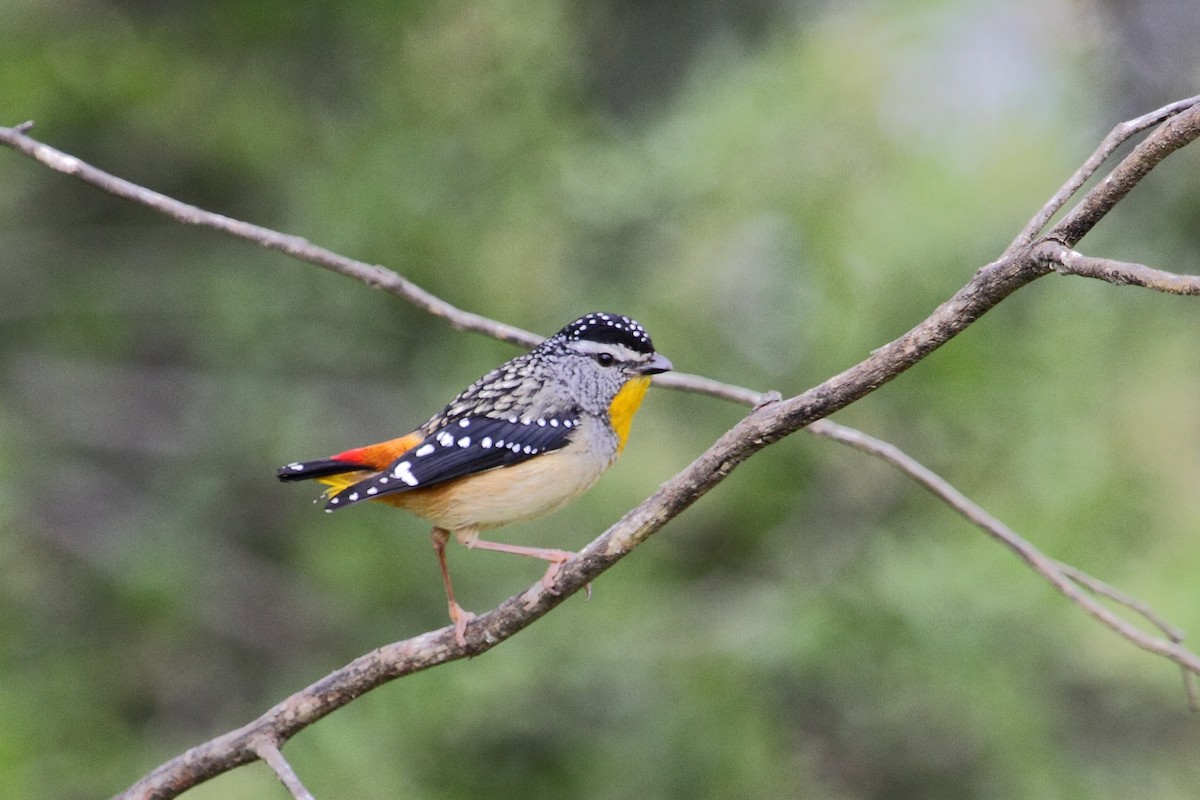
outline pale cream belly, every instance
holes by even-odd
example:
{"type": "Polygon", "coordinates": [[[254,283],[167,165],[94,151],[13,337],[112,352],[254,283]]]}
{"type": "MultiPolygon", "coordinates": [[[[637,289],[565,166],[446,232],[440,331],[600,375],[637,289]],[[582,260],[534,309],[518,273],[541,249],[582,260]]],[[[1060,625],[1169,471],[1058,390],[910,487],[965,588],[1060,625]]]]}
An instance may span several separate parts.
{"type": "Polygon", "coordinates": [[[558,509],[593,486],[609,465],[588,455],[562,450],[537,457],[513,466],[495,469],[425,489],[418,489],[379,499],[401,507],[439,527],[453,531],[471,528],[483,530],[537,517],[558,509]]]}

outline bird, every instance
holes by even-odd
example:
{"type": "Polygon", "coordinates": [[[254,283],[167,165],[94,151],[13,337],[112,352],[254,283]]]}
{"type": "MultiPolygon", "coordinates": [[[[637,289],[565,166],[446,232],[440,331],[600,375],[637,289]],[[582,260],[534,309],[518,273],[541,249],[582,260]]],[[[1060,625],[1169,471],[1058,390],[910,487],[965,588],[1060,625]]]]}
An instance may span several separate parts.
{"type": "Polygon", "coordinates": [[[465,647],[466,626],[475,616],[456,603],[446,559],[446,546],[451,536],[464,546],[526,556],[550,562],[540,583],[551,592],[560,566],[574,554],[563,550],[514,545],[480,538],[481,532],[548,514],[573,500],[593,486],[625,448],[632,422],[653,376],[674,369],[670,360],[657,352],[645,328],[628,315],[594,311],[579,317],[526,353],[505,362],[471,384],[419,427],[398,438],[350,449],[325,458],[287,463],[276,471],[279,479],[286,482],[314,479],[328,487],[323,494],[327,513],[369,500],[396,506],[432,523],[431,539],[440,569],[456,642],[465,647]]]}

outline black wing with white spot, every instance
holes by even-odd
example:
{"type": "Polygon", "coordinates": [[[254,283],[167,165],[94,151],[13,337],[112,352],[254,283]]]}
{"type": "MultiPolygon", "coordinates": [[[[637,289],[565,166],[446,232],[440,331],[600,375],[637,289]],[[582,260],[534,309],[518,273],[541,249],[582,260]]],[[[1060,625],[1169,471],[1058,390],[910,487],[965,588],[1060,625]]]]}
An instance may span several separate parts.
{"type": "Polygon", "coordinates": [[[513,418],[464,417],[457,419],[427,437],[384,471],[337,492],[327,501],[326,510],[332,511],[357,502],[385,495],[433,485],[498,467],[514,465],[538,455],[565,447],[579,421],[577,417],[551,417],[529,420],[513,418]]]}

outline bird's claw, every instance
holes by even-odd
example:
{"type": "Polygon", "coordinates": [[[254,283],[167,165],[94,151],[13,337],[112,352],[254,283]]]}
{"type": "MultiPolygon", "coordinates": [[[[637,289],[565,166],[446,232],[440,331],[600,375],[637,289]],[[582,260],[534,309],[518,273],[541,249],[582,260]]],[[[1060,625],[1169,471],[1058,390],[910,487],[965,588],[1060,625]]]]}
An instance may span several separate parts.
{"type": "Polygon", "coordinates": [[[561,594],[555,585],[558,575],[566,558],[561,561],[551,561],[541,580],[541,584],[545,592],[553,596],[557,596],[561,594]]]}
{"type": "Polygon", "coordinates": [[[466,647],[465,631],[467,624],[476,619],[476,615],[472,612],[468,611],[464,609],[456,603],[453,603],[450,608],[450,617],[454,626],[455,641],[461,647],[466,647]]]}

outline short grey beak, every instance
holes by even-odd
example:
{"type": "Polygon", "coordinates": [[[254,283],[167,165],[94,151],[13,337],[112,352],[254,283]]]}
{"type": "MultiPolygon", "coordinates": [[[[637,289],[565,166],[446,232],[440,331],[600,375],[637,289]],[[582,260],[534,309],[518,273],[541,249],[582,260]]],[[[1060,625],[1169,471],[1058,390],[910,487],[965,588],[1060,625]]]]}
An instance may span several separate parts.
{"type": "Polygon", "coordinates": [[[655,353],[650,361],[634,370],[635,374],[650,375],[662,373],[673,370],[673,366],[670,360],[660,354],[655,353]]]}

